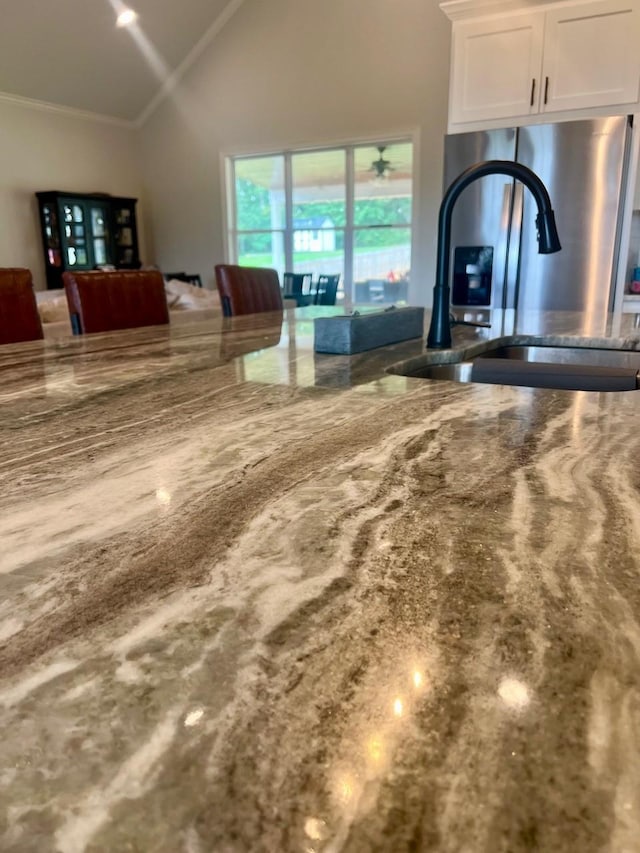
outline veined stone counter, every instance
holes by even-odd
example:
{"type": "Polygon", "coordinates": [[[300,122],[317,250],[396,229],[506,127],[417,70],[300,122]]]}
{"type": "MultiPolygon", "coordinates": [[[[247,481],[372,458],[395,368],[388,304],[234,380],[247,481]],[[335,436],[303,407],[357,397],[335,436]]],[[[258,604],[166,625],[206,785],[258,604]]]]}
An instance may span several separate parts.
{"type": "MultiPolygon", "coordinates": [[[[18,853],[198,853],[384,851],[635,853],[640,846],[640,394],[572,392],[417,380],[385,375],[384,367],[422,352],[419,340],[348,358],[313,355],[311,312],[296,312],[283,324],[269,315],[16,345],[0,349],[0,731],[0,850],[18,853]]],[[[572,331],[569,318],[549,318],[548,330],[572,331]]],[[[456,342],[489,334],[455,328],[456,342]]]]}

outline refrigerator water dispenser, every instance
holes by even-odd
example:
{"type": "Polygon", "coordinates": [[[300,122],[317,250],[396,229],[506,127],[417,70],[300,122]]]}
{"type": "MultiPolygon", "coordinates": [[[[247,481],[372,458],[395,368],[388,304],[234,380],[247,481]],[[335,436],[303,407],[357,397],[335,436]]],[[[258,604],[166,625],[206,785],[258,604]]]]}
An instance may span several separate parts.
{"type": "Polygon", "coordinates": [[[454,263],[452,297],[451,302],[452,306],[491,306],[491,288],[493,265],[493,246],[457,246],[454,251],[454,263]]]}

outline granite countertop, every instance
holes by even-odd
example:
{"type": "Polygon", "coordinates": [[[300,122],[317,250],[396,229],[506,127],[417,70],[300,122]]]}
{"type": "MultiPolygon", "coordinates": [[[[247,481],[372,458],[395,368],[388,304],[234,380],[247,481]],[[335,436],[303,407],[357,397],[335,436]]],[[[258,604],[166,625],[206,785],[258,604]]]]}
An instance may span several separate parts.
{"type": "MultiPolygon", "coordinates": [[[[384,373],[389,364],[421,354],[422,341],[412,341],[350,358],[314,355],[312,313],[290,312],[284,325],[269,315],[38,342],[0,348],[0,731],[0,850],[21,853],[198,853],[383,851],[634,853],[640,849],[640,396],[634,392],[601,394],[418,380],[384,373]]],[[[455,342],[480,340],[492,333],[456,328],[455,342]]],[[[547,328],[571,332],[571,321],[555,319],[547,328]]]]}

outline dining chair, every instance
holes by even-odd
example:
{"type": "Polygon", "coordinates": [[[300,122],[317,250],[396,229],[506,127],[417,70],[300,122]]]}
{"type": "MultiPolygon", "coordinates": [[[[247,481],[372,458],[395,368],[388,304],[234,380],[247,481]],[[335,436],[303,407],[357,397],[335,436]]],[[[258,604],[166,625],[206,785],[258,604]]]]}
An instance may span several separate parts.
{"type": "Polygon", "coordinates": [[[408,295],[408,283],[407,279],[402,279],[397,281],[386,281],[384,284],[384,302],[406,302],[408,295]]]}
{"type": "Polygon", "coordinates": [[[369,301],[374,302],[380,302],[384,301],[384,293],[385,279],[368,279],[369,301]]]}
{"type": "Polygon", "coordinates": [[[315,304],[320,305],[336,305],[337,290],[339,285],[340,274],[319,274],[316,285],[315,304]]]}
{"type": "Polygon", "coordinates": [[[285,272],[283,275],[283,297],[289,299],[295,299],[298,307],[313,304],[314,298],[312,291],[313,274],[309,273],[299,273],[285,272]]]}
{"type": "Polygon", "coordinates": [[[368,280],[364,280],[355,282],[355,301],[357,304],[368,303],[371,299],[370,289],[368,280]]]}
{"type": "Polygon", "coordinates": [[[31,272],[27,269],[21,268],[2,268],[0,272],[0,344],[6,344],[43,339],[43,332],[34,291],[31,272]]]}
{"type": "Polygon", "coordinates": [[[154,325],[164,325],[169,323],[169,314],[162,273],[156,270],[117,270],[111,271],[63,272],[63,280],[74,334],[92,333],[154,325]]]}
{"type": "Polygon", "coordinates": [[[278,311],[282,312],[283,304],[278,275],[275,270],[267,268],[244,267],[239,265],[219,264],[215,266],[215,277],[224,316],[228,317],[249,314],[278,311]]]}

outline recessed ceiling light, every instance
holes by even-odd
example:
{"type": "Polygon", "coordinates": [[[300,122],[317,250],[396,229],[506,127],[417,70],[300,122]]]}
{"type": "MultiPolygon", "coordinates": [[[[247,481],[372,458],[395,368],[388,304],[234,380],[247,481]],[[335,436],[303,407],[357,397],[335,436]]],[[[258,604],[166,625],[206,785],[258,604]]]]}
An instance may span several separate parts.
{"type": "Polygon", "coordinates": [[[134,10],[126,8],[119,14],[117,18],[116,23],[118,27],[125,27],[129,26],[135,22],[138,16],[134,10]]]}

